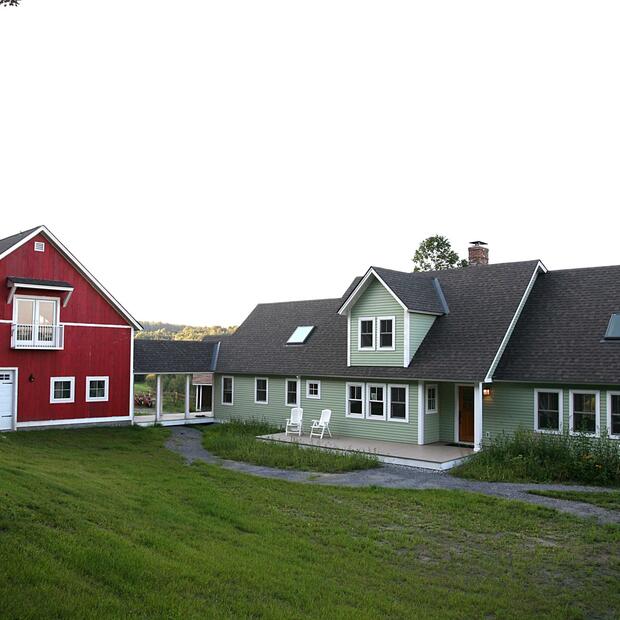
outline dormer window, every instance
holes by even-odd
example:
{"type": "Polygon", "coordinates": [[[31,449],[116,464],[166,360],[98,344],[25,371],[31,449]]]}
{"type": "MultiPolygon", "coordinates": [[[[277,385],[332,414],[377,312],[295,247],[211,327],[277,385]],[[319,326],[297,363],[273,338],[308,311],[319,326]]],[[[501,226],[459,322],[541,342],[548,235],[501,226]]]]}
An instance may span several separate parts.
{"type": "Polygon", "coordinates": [[[377,321],[378,325],[379,344],[378,347],[379,350],[394,350],[394,331],[395,317],[378,317],[377,321]]]}
{"type": "Polygon", "coordinates": [[[607,340],[620,340],[620,312],[612,314],[604,337],[607,340]]]}
{"type": "Polygon", "coordinates": [[[315,326],[298,326],[288,340],[286,344],[304,344],[312,332],[315,326]]]}
{"type": "Polygon", "coordinates": [[[375,322],[374,318],[363,317],[359,319],[359,350],[374,350],[375,346],[375,336],[374,332],[375,322]]]}

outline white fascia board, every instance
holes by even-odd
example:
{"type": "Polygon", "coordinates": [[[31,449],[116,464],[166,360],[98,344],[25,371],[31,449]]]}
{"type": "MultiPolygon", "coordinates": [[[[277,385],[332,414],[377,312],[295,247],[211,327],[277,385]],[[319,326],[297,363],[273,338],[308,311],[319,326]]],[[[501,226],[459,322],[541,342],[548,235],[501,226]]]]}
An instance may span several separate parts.
{"type": "Polygon", "coordinates": [[[347,314],[352,306],[366,289],[368,287],[370,278],[375,277],[380,283],[392,296],[404,310],[409,310],[400,299],[385,282],[375,271],[371,266],[362,279],[342,305],[338,311],[338,314],[343,315],[347,314]]]}

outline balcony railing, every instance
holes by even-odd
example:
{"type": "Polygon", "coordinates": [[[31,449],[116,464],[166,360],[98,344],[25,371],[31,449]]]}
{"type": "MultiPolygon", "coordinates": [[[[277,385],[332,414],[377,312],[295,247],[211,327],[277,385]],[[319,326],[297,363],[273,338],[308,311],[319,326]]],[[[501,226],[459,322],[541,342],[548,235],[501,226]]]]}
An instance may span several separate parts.
{"type": "Polygon", "coordinates": [[[14,349],[54,349],[58,350],[64,348],[64,325],[36,324],[12,324],[11,339],[11,347],[14,349]]]}

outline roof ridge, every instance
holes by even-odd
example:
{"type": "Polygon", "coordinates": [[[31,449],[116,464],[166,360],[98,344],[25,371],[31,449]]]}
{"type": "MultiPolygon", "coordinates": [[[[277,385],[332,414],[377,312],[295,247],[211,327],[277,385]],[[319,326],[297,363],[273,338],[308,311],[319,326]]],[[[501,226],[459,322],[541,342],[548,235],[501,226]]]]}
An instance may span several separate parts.
{"type": "Polygon", "coordinates": [[[620,268],[620,264],[610,264],[608,265],[588,266],[567,268],[563,269],[548,270],[548,273],[552,274],[555,273],[562,273],[579,271],[592,270],[603,269],[616,268],[620,268]]]}

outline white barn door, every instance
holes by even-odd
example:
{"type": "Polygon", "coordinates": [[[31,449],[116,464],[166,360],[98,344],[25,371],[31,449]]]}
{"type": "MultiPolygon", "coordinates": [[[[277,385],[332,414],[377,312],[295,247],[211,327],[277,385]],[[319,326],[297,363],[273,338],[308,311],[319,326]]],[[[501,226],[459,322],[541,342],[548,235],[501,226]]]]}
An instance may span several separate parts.
{"type": "Polygon", "coordinates": [[[9,371],[0,369],[0,431],[12,430],[13,426],[13,422],[14,392],[15,388],[14,381],[14,371],[9,371]]]}

